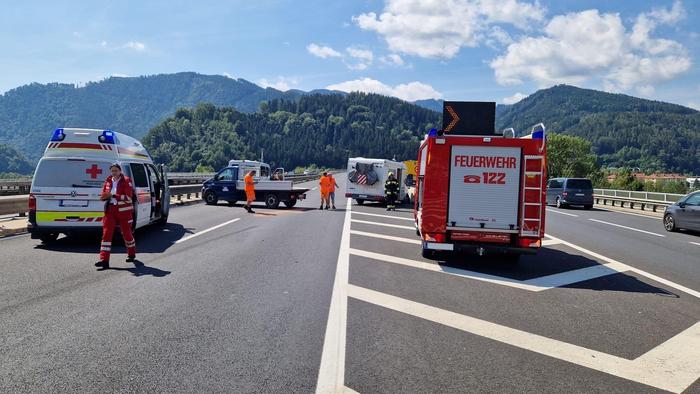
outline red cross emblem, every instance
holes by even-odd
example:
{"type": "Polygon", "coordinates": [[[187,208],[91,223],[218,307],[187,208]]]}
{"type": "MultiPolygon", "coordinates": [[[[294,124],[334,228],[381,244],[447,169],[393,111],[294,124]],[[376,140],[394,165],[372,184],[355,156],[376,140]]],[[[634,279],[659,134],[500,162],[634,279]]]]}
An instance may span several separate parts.
{"type": "Polygon", "coordinates": [[[91,177],[91,179],[96,179],[98,175],[103,173],[102,169],[99,169],[96,164],[93,164],[90,168],[86,169],[85,173],[90,175],[91,177]]]}

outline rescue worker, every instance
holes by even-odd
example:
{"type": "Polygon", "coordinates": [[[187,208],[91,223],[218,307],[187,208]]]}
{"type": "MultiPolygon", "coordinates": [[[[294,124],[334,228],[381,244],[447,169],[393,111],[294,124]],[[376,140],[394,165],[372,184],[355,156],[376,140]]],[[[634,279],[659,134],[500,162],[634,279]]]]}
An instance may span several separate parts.
{"type": "Polygon", "coordinates": [[[328,173],[324,172],[321,177],[319,183],[320,187],[321,203],[320,210],[324,210],[324,202],[325,204],[325,209],[330,209],[329,195],[330,191],[330,181],[328,177],[328,173]]]}
{"type": "Polygon", "coordinates": [[[329,193],[329,197],[328,199],[332,206],[332,210],[336,210],[335,201],[335,189],[339,187],[336,182],[335,178],[333,177],[332,173],[328,173],[329,185],[330,186],[329,193]]]}
{"type": "Polygon", "coordinates": [[[385,183],[385,197],[386,201],[387,211],[394,210],[395,212],[395,205],[398,198],[399,188],[400,186],[398,181],[392,172],[390,172],[385,183]]]}
{"type": "Polygon", "coordinates": [[[115,227],[118,223],[127,249],[127,262],[134,262],[136,258],[135,241],[132,231],[133,213],[133,206],[132,202],[133,190],[133,184],[131,179],[123,174],[120,165],[115,163],[110,166],[111,177],[110,175],[104,183],[101,195],[101,200],[105,201],[104,217],[102,222],[103,226],[103,232],[99,256],[99,261],[94,265],[98,267],[108,268],[110,259],[112,240],[115,227]]]}
{"type": "Polygon", "coordinates": [[[255,199],[255,182],[253,177],[256,172],[251,170],[245,175],[244,179],[246,199],[246,203],[243,207],[250,213],[256,213],[251,209],[251,204],[255,199]]]}

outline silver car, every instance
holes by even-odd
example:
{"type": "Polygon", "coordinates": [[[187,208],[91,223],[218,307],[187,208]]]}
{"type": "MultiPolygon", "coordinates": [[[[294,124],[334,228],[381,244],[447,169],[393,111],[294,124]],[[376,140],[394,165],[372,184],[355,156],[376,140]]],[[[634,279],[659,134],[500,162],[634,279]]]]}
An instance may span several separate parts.
{"type": "Polygon", "coordinates": [[[674,231],[681,229],[700,231],[700,191],[696,191],[685,196],[675,203],[666,208],[663,220],[664,226],[667,231],[674,231]]]}

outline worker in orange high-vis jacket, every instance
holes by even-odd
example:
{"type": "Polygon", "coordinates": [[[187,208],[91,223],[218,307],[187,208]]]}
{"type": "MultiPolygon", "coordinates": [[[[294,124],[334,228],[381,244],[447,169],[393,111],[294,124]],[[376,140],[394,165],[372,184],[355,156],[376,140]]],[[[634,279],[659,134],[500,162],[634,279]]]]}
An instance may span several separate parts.
{"type": "Polygon", "coordinates": [[[330,180],[328,177],[328,173],[324,172],[321,177],[319,183],[320,187],[321,201],[321,205],[319,209],[324,210],[324,202],[325,204],[325,209],[330,209],[329,195],[330,191],[330,180]]]}
{"type": "Polygon", "coordinates": [[[336,208],[335,203],[335,194],[336,188],[340,188],[339,187],[335,179],[332,174],[333,173],[328,173],[327,178],[328,176],[329,182],[329,188],[328,201],[329,201],[331,205],[333,210],[337,209],[336,208]]]}
{"type": "Polygon", "coordinates": [[[113,236],[116,224],[119,225],[127,250],[127,262],[134,262],[136,258],[135,240],[132,232],[133,214],[134,210],[132,202],[133,190],[133,184],[131,179],[123,174],[120,165],[113,163],[110,167],[111,176],[107,178],[103,185],[102,192],[100,196],[105,203],[105,211],[103,221],[103,232],[99,256],[99,260],[94,266],[105,268],[109,268],[109,263],[113,236]]]}
{"type": "Polygon", "coordinates": [[[251,207],[252,202],[255,201],[255,184],[254,177],[255,171],[249,171],[244,178],[245,189],[246,199],[246,203],[243,207],[250,213],[255,213],[251,207]]]}

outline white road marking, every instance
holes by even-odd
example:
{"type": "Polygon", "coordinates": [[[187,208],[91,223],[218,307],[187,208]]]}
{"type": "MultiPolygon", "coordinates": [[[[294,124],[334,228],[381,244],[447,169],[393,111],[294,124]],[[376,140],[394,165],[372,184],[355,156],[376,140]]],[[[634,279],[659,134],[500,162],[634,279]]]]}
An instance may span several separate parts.
{"type": "Polygon", "coordinates": [[[413,244],[421,245],[423,243],[419,239],[415,239],[399,237],[367,232],[355,230],[351,230],[350,233],[354,235],[357,235],[382,239],[393,241],[408,243],[413,244]]]}
{"type": "Polygon", "coordinates": [[[542,241],[542,246],[549,246],[558,244],[562,243],[559,240],[545,239],[543,240],[542,241]]]}
{"type": "Polygon", "coordinates": [[[408,218],[404,217],[387,215],[370,213],[355,211],[354,210],[353,215],[363,215],[377,217],[388,218],[393,219],[404,220],[414,222],[414,218],[408,218]]]}
{"type": "Polygon", "coordinates": [[[575,217],[579,217],[579,215],[569,213],[551,209],[547,209],[547,212],[557,213],[560,214],[575,217]]]}
{"type": "Polygon", "coordinates": [[[659,237],[665,237],[665,235],[651,232],[634,228],[613,223],[599,220],[595,219],[588,219],[591,221],[621,228],[642,233],[659,237]]]}
{"type": "Polygon", "coordinates": [[[700,322],[643,355],[634,360],[627,359],[512,328],[401,298],[349,284],[347,291],[350,297],[389,309],[420,318],[503,343],[575,364],[612,375],[676,393],[682,392],[700,377],[700,363],[696,362],[700,355],[700,322]]]}
{"type": "Polygon", "coordinates": [[[547,290],[600,277],[618,273],[627,267],[620,263],[613,263],[588,267],[526,280],[520,280],[447,266],[404,258],[351,248],[349,253],[358,256],[435,272],[439,272],[485,282],[536,292],[547,290]]]}
{"type": "Polygon", "coordinates": [[[352,219],[351,221],[354,223],[369,224],[379,226],[397,228],[403,229],[414,230],[415,232],[415,227],[413,226],[407,226],[392,224],[376,222],[360,220],[352,219]]]}
{"type": "Polygon", "coordinates": [[[660,283],[700,299],[700,292],[676,283],[657,276],[648,272],[633,267],[597,253],[572,243],[560,239],[546,233],[547,237],[561,241],[561,243],[572,248],[589,255],[599,260],[605,261],[610,264],[615,264],[622,268],[620,271],[627,271],[634,272],[660,283]]]}
{"type": "Polygon", "coordinates": [[[321,394],[332,394],[341,393],[346,390],[344,384],[345,368],[347,308],[347,289],[349,277],[349,261],[351,214],[351,199],[347,199],[346,211],[343,226],[331,301],[329,311],[320,366],[317,380],[316,393],[321,394]]]}
{"type": "Polygon", "coordinates": [[[689,243],[699,246],[700,246],[700,243],[696,242],[689,241],[689,243]]]}
{"type": "Polygon", "coordinates": [[[313,187],[311,190],[311,191],[318,190],[318,187],[313,187]]]}
{"type": "Polygon", "coordinates": [[[358,392],[346,386],[345,388],[344,386],[343,394],[359,394],[358,392]]]}
{"type": "Polygon", "coordinates": [[[229,221],[220,224],[190,235],[188,236],[175,241],[175,244],[178,244],[199,236],[204,234],[222,227],[240,220],[240,218],[236,218],[229,221]]]}
{"type": "Polygon", "coordinates": [[[23,234],[16,234],[0,237],[0,241],[5,241],[13,239],[22,238],[29,236],[31,234],[25,233],[21,233],[23,234]]]}
{"type": "Polygon", "coordinates": [[[635,213],[608,209],[598,208],[602,211],[616,213],[641,217],[649,219],[657,220],[657,221],[661,219],[661,217],[654,216],[635,213]]]}

